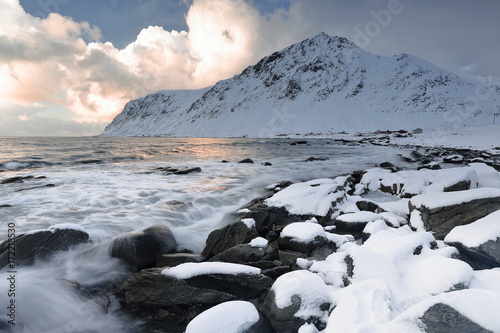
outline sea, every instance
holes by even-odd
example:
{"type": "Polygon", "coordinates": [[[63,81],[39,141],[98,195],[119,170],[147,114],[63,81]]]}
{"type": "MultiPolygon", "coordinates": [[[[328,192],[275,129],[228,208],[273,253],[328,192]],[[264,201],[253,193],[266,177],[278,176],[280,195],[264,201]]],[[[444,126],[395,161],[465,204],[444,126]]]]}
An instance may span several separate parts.
{"type": "Polygon", "coordinates": [[[383,162],[391,162],[404,168],[405,163],[399,155],[407,155],[412,148],[344,143],[325,138],[282,138],[278,139],[220,138],[144,138],[64,137],[0,137],[0,182],[13,177],[30,177],[21,182],[0,184],[0,242],[6,241],[13,228],[16,236],[56,224],[71,223],[82,227],[90,234],[90,242],[52,256],[49,260],[37,260],[34,265],[16,267],[12,274],[7,267],[0,270],[0,332],[66,332],[136,332],[138,321],[121,313],[119,300],[110,295],[111,303],[106,313],[92,300],[84,299],[68,286],[75,282],[86,288],[106,285],[122,280],[134,273],[124,263],[109,256],[108,249],[112,239],[124,233],[141,230],[153,225],[165,225],[171,229],[181,249],[198,253],[202,251],[207,237],[210,232],[233,221],[233,213],[254,199],[269,193],[269,186],[286,180],[297,182],[320,178],[330,178],[357,170],[374,167],[383,162]],[[200,167],[202,171],[183,175],[174,175],[160,168],[182,168],[200,167]],[[15,303],[14,323],[12,321],[11,302],[15,303]],[[248,157],[255,163],[237,163],[248,157]],[[323,159],[306,162],[311,157],[323,159]]]}

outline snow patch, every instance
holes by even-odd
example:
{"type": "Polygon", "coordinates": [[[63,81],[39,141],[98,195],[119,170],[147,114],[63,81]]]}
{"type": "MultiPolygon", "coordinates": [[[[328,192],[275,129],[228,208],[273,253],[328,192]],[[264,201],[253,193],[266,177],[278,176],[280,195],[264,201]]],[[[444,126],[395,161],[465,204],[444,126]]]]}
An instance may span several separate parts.
{"type": "Polygon", "coordinates": [[[162,274],[178,279],[188,279],[197,276],[211,274],[222,274],[233,275],[244,274],[257,275],[261,273],[260,269],[254,267],[238,264],[219,262],[204,262],[200,263],[185,263],[171,268],[163,269],[162,274]]]}
{"type": "Polygon", "coordinates": [[[187,326],[185,333],[198,333],[202,332],[207,333],[221,333],[225,332],[232,333],[244,333],[259,321],[259,313],[252,303],[244,301],[231,301],[222,303],[207,310],[195,317],[187,326]]]}

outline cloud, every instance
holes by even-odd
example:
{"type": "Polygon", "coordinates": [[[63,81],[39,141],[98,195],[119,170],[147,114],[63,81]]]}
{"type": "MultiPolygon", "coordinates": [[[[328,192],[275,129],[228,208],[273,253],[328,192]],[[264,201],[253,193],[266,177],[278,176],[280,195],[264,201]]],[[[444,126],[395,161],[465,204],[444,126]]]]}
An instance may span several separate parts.
{"type": "Polygon", "coordinates": [[[189,32],[167,31],[161,27],[151,26],[142,30],[135,41],[121,50],[108,42],[99,42],[100,31],[86,22],[75,22],[70,18],[52,12],[46,19],[35,18],[25,13],[18,1],[8,0],[2,4],[0,22],[0,84],[8,88],[0,93],[0,98],[26,106],[34,103],[47,102],[68,108],[79,122],[108,122],[119,112],[127,101],[161,89],[186,89],[199,88],[210,85],[221,79],[230,77],[243,69],[256,57],[253,47],[258,37],[258,27],[262,19],[254,8],[243,0],[195,0],[190,7],[186,17],[189,32]]]}

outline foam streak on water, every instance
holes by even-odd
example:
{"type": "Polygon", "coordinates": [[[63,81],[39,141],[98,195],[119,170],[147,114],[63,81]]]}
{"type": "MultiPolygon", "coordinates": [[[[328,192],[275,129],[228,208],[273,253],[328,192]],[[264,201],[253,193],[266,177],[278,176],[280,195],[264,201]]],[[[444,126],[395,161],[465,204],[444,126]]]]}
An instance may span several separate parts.
{"type": "MultiPolygon", "coordinates": [[[[201,251],[209,232],[230,222],[232,213],[253,199],[266,193],[265,186],[284,180],[300,181],[313,178],[332,177],[386,161],[396,161],[399,149],[386,147],[341,145],[325,140],[309,140],[309,145],[290,145],[291,140],[127,138],[0,138],[0,181],[15,176],[35,176],[22,183],[0,184],[0,205],[8,205],[13,207],[0,208],[0,242],[7,239],[7,223],[14,222],[18,234],[60,223],[73,223],[83,226],[90,235],[91,243],[57,255],[48,262],[37,262],[34,266],[18,268],[16,301],[18,305],[17,322],[24,332],[120,332],[133,331],[133,325],[112,311],[103,314],[95,302],[81,298],[60,278],[75,281],[86,287],[101,286],[113,281],[118,281],[131,273],[124,264],[108,256],[107,251],[110,240],[123,233],[143,229],[151,225],[162,224],[171,228],[181,247],[197,252],[201,251]],[[201,167],[202,172],[185,175],[166,175],[156,167],[201,167]],[[327,161],[303,162],[310,156],[329,157],[327,161]],[[256,164],[239,164],[235,162],[247,157],[254,160],[256,164]],[[260,162],[271,162],[273,166],[263,166],[260,162]],[[231,163],[220,163],[226,159],[231,163]]],[[[7,271],[3,269],[0,279],[0,322],[6,320],[7,271]]],[[[118,307],[112,303],[111,309],[118,307]]]]}

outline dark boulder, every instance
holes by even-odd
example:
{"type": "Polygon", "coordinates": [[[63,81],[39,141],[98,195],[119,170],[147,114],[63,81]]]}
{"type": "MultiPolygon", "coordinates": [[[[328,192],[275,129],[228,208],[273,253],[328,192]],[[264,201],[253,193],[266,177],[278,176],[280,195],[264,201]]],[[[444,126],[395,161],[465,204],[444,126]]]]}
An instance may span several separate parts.
{"type": "Polygon", "coordinates": [[[356,202],[356,205],[359,210],[362,211],[376,212],[379,207],[376,203],[370,200],[363,199],[356,202]]]}
{"type": "Polygon", "coordinates": [[[253,160],[249,158],[245,158],[245,159],[239,161],[238,163],[240,163],[245,164],[243,163],[253,164],[254,162],[253,160]]]}
{"type": "Polygon", "coordinates": [[[161,225],[157,225],[148,228],[140,232],[134,232],[122,235],[114,239],[111,243],[109,248],[109,252],[112,257],[123,259],[123,260],[139,269],[141,269],[154,266],[158,257],[164,254],[171,253],[176,250],[177,244],[174,236],[168,227],[161,225]]]}
{"type": "Polygon", "coordinates": [[[56,225],[45,230],[41,230],[37,232],[24,234],[18,236],[14,239],[6,240],[0,244],[0,267],[4,267],[11,263],[13,258],[15,258],[15,266],[33,264],[35,260],[48,258],[49,256],[58,251],[65,251],[79,244],[88,242],[90,236],[86,232],[77,228],[71,228],[59,227],[56,225]],[[11,245],[15,243],[15,248],[11,245]]]}
{"type": "Polygon", "coordinates": [[[252,266],[256,266],[261,261],[271,261],[278,260],[279,258],[277,250],[273,249],[272,247],[268,246],[264,248],[257,247],[253,247],[248,244],[240,244],[228,249],[221,253],[211,258],[209,261],[218,261],[223,262],[243,264],[247,264],[252,266]]]}
{"type": "Polygon", "coordinates": [[[330,249],[330,254],[336,250],[336,244],[328,240],[324,237],[320,236],[316,236],[315,238],[307,242],[294,239],[290,237],[281,237],[278,242],[280,250],[282,250],[302,253],[307,256],[311,255],[313,251],[317,250],[319,248],[326,248],[330,249]]]}
{"type": "Polygon", "coordinates": [[[4,184],[19,183],[23,183],[25,179],[26,180],[34,179],[34,176],[16,176],[8,178],[7,178],[0,181],[0,184],[4,184]]]}
{"type": "Polygon", "coordinates": [[[202,253],[203,257],[210,258],[221,253],[228,249],[237,245],[247,243],[258,236],[257,230],[253,227],[249,228],[244,222],[236,222],[223,228],[212,231],[207,238],[206,245],[202,253]]]}
{"type": "Polygon", "coordinates": [[[172,173],[175,175],[186,175],[191,173],[200,172],[203,170],[199,167],[192,167],[194,168],[189,168],[175,171],[175,172],[172,173]]]}
{"type": "Polygon", "coordinates": [[[125,309],[144,321],[144,330],[149,331],[160,327],[169,332],[183,332],[187,323],[202,312],[213,306],[227,301],[238,300],[251,300],[263,297],[272,284],[272,279],[260,274],[215,274],[195,276],[184,280],[162,274],[162,268],[151,268],[142,270],[124,282],[117,293],[123,300],[125,309]]]}
{"type": "Polygon", "coordinates": [[[379,163],[379,167],[384,168],[382,169],[390,170],[392,172],[396,172],[401,170],[401,168],[395,166],[393,163],[389,162],[384,162],[380,164],[379,163]]]}
{"type": "Polygon", "coordinates": [[[320,161],[325,161],[330,159],[327,157],[310,157],[306,159],[305,162],[320,161]]]}

